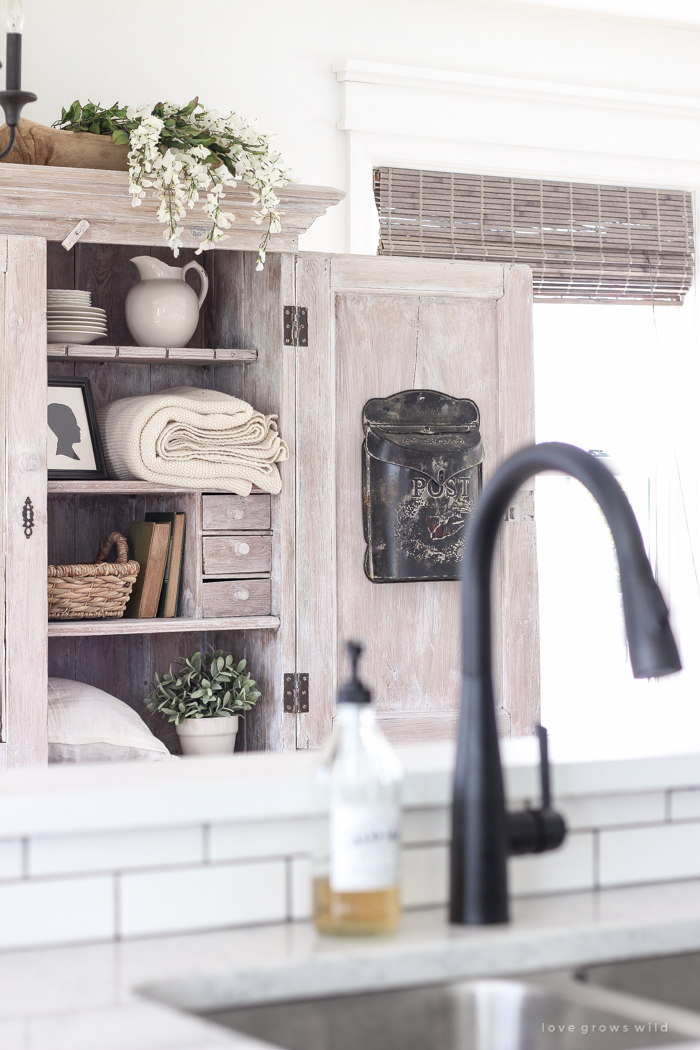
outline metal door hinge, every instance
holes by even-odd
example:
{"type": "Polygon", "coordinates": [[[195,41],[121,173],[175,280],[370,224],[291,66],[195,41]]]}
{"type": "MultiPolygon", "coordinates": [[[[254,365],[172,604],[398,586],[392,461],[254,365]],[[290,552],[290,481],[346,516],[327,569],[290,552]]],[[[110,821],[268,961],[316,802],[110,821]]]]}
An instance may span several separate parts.
{"type": "Polygon", "coordinates": [[[307,713],[309,709],[309,675],[305,673],[285,673],[284,678],[284,710],[288,713],[307,713]]]}
{"type": "Polygon", "coordinates": [[[308,347],[308,309],[304,307],[285,306],[283,315],[284,319],[284,346],[308,347]]]}

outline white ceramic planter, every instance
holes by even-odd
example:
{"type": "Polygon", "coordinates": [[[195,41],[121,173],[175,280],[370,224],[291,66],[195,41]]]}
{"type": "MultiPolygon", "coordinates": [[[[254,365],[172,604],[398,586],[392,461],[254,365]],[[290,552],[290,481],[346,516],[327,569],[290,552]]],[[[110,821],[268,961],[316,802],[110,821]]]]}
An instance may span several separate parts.
{"type": "Polygon", "coordinates": [[[184,755],[199,755],[232,753],[234,749],[235,739],[238,727],[238,716],[194,719],[187,719],[180,725],[175,726],[179,738],[182,751],[184,755]]]}

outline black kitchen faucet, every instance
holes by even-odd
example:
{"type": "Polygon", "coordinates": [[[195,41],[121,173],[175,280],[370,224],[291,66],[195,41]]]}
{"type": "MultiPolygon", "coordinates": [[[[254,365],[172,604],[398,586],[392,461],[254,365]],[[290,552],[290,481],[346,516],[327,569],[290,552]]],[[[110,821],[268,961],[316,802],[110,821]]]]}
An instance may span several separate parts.
{"type": "Polygon", "coordinates": [[[574,446],[561,443],[544,443],[524,448],[504,463],[483,491],[473,516],[465,546],[462,581],[462,693],[453,799],[451,860],[450,921],[457,924],[488,924],[508,921],[506,858],[510,854],[540,852],[561,846],[566,832],[564,821],[550,806],[546,734],[540,727],[542,807],[509,814],[505,809],[503,781],[496,726],[491,665],[491,570],[497,531],[518,489],[534,474],[552,469],[577,478],[597,500],[610,526],[617,553],[630,658],[635,679],[670,675],[682,667],[668,619],[668,611],[653,576],[634,513],[619,483],[600,460],[574,446]]]}

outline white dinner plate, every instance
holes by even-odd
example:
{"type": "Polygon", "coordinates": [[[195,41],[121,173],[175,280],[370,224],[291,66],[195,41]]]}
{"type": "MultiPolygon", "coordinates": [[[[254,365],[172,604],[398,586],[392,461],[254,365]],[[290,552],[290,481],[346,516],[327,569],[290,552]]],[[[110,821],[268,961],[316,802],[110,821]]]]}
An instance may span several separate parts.
{"type": "Polygon", "coordinates": [[[90,333],[82,331],[54,331],[50,333],[49,343],[84,344],[88,344],[99,338],[104,337],[98,333],[90,333]]]}

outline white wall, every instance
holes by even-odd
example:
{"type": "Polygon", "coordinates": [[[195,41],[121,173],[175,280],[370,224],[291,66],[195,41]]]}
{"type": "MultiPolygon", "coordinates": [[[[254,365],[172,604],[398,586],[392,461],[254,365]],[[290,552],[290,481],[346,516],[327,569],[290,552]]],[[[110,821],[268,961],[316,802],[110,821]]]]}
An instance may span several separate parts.
{"type": "MultiPolygon", "coordinates": [[[[50,124],[73,99],[127,103],[168,98],[183,102],[198,94],[209,106],[259,117],[262,129],[277,132],[280,148],[303,182],[348,188],[345,133],[335,127],[340,115],[341,91],[330,65],[351,58],[456,71],[677,95],[700,97],[700,31],[644,22],[525,8],[523,4],[473,3],[445,0],[259,0],[255,4],[222,0],[59,0],[25,0],[24,85],[37,93],[40,101],[25,110],[26,116],[50,124]]],[[[303,247],[313,250],[348,251],[345,208],[342,204],[305,236],[303,247]]]]}

